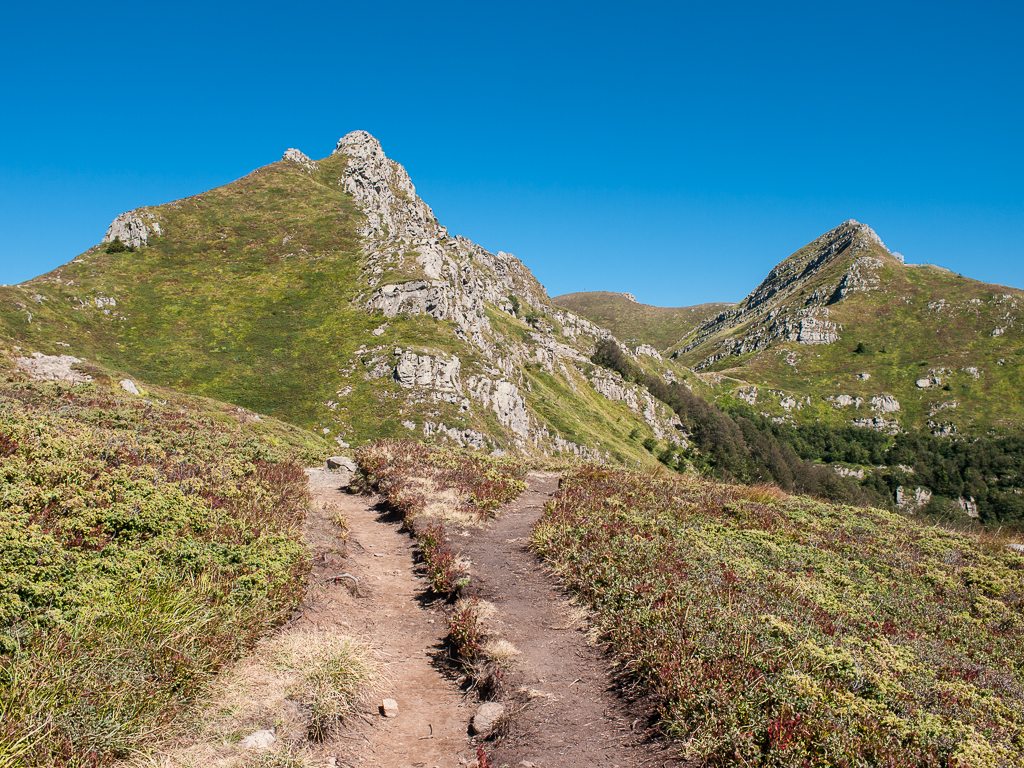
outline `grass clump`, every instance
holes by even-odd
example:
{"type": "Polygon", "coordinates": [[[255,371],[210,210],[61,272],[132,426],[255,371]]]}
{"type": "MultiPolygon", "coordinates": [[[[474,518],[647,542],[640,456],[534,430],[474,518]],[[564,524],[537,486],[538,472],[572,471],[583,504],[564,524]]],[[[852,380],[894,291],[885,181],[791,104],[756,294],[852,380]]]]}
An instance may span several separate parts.
{"type": "Polygon", "coordinates": [[[299,675],[300,681],[290,692],[290,697],[301,702],[308,716],[308,737],[314,741],[321,741],[330,734],[347,718],[355,714],[359,698],[375,678],[375,665],[371,662],[368,648],[349,637],[320,633],[293,633],[285,637],[278,651],[277,664],[299,675]]]}
{"type": "Polygon", "coordinates": [[[242,427],[216,421],[199,410],[153,402],[90,385],[6,384],[0,391],[0,428],[4,455],[0,476],[0,753],[10,756],[9,765],[100,766],[127,755],[167,729],[187,710],[215,672],[239,656],[264,629],[280,621],[303,592],[309,563],[298,535],[308,502],[305,477],[290,449],[264,441],[242,427]]]}
{"type": "Polygon", "coordinates": [[[560,496],[550,504],[534,535],[533,547],[555,567],[572,590],[590,606],[626,677],[659,700],[663,727],[688,756],[711,765],[834,766],[887,765],[1024,765],[1024,702],[1022,698],[1024,651],[1019,641],[1024,605],[1024,557],[959,534],[928,528],[883,511],[831,505],[762,488],[739,488],[691,478],[660,477],[585,465],[566,475],[560,496]]]}

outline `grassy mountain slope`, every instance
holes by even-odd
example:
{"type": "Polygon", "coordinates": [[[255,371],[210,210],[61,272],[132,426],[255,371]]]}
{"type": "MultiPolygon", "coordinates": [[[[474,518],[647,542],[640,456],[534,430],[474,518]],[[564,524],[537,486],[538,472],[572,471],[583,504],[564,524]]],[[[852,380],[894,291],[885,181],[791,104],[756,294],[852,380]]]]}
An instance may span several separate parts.
{"type": "Polygon", "coordinates": [[[677,344],[679,362],[730,376],[736,383],[755,385],[762,391],[744,393],[775,416],[785,415],[778,403],[790,396],[797,400],[795,413],[836,423],[877,419],[876,428],[920,428],[938,432],[981,432],[1024,423],[1024,399],[1015,395],[1024,383],[1021,364],[1024,347],[1024,327],[1019,316],[1024,304],[1024,291],[978,282],[936,267],[907,265],[894,258],[869,228],[854,224],[831,231],[784,261],[735,309],[705,323],[677,344]],[[888,397],[898,400],[899,411],[872,406],[872,398],[888,397]],[[861,404],[844,404],[835,398],[845,395],[861,404]]]}
{"type": "Polygon", "coordinates": [[[620,293],[598,291],[565,294],[551,299],[552,304],[565,308],[609,330],[618,338],[629,345],[648,344],[660,351],[666,350],[708,319],[732,305],[724,303],[710,303],[690,307],[666,308],[638,303],[620,293]]]}
{"type": "Polygon", "coordinates": [[[150,744],[191,708],[213,673],[239,656],[266,629],[284,620],[304,592],[308,561],[299,533],[309,499],[301,466],[327,449],[318,436],[222,404],[157,388],[143,396],[125,392],[94,366],[78,371],[95,377],[94,383],[31,382],[10,370],[0,381],[0,762],[4,765],[106,765],[150,744]]]}
{"type": "Polygon", "coordinates": [[[0,288],[0,336],[20,353],[70,354],[169,387],[234,403],[346,442],[418,434],[492,448],[544,452],[565,451],[653,461],[632,434],[649,435],[671,413],[645,417],[641,406],[612,401],[592,390],[587,375],[595,328],[551,305],[528,269],[508,254],[490,254],[462,238],[451,238],[417,196],[402,167],[385,158],[373,138],[365,134],[317,163],[302,156],[265,166],[230,184],[193,197],[132,212],[136,220],[160,226],[136,250],[119,252],[101,243],[55,271],[17,286],[0,288]],[[580,408],[595,414],[585,429],[578,424],[580,408]],[[414,373],[400,384],[397,371],[402,362],[414,373]]]}

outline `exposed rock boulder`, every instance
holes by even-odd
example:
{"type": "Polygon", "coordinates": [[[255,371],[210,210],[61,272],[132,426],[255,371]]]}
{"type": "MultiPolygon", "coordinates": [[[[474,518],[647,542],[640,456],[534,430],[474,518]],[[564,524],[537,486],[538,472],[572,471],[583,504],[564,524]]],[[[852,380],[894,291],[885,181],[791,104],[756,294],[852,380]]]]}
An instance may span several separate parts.
{"type": "Polygon", "coordinates": [[[57,381],[71,383],[92,381],[92,377],[74,370],[72,366],[83,361],[78,358],[67,355],[51,356],[36,352],[28,358],[14,358],[15,367],[25,372],[31,379],[57,381]]]}
{"type": "Polygon", "coordinates": [[[475,735],[485,736],[491,733],[505,712],[505,706],[496,702],[484,702],[478,709],[471,719],[470,730],[475,735]]]}
{"type": "Polygon", "coordinates": [[[160,236],[162,232],[159,223],[154,214],[141,208],[118,215],[110,225],[102,241],[104,243],[111,242],[118,239],[127,246],[137,248],[146,245],[151,235],[160,236]]]}
{"type": "Polygon", "coordinates": [[[871,402],[872,407],[877,413],[882,414],[893,412],[897,412],[901,410],[900,404],[896,398],[890,395],[880,395],[872,397],[871,402]]]}
{"type": "Polygon", "coordinates": [[[344,456],[333,456],[326,459],[326,467],[330,470],[343,470],[355,473],[358,469],[356,462],[351,458],[344,456]]]}

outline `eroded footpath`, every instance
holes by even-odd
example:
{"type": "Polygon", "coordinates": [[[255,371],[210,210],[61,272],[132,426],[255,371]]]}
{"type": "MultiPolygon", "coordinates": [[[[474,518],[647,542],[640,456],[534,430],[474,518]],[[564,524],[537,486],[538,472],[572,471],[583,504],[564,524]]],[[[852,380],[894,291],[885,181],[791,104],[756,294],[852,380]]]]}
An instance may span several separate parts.
{"type": "Polygon", "coordinates": [[[558,475],[546,473],[529,473],[527,490],[482,531],[474,530],[460,541],[461,552],[472,561],[472,581],[466,594],[488,601],[497,608],[489,623],[517,649],[507,691],[513,709],[521,707],[509,724],[509,735],[487,748],[493,764],[516,766],[525,761],[541,768],[617,767],[676,764],[660,746],[647,739],[647,714],[639,704],[628,705],[614,690],[607,659],[601,648],[587,639],[587,621],[573,606],[528,547],[531,531],[543,512],[543,506],[558,489],[558,475]]]}
{"type": "Polygon", "coordinates": [[[401,530],[400,518],[375,505],[376,498],[351,495],[339,489],[338,474],[325,470],[309,470],[310,488],[319,511],[314,513],[307,525],[307,537],[315,561],[311,581],[321,585],[321,592],[301,607],[300,615],[292,624],[353,635],[369,643],[383,663],[382,678],[373,701],[391,698],[398,702],[398,717],[384,718],[375,709],[364,715],[364,724],[345,734],[346,748],[338,756],[339,764],[396,768],[448,768],[471,762],[477,754],[469,739],[467,727],[474,710],[474,703],[443,670],[448,652],[443,641],[447,633],[441,604],[430,604],[425,580],[416,573],[415,548],[411,538],[401,530]],[[333,505],[348,521],[347,557],[338,556],[330,539],[318,539],[317,531],[330,531],[326,521],[315,518],[331,514],[323,509],[324,504],[333,505]],[[343,572],[358,578],[359,596],[354,595],[348,579],[333,580],[343,572]]]}

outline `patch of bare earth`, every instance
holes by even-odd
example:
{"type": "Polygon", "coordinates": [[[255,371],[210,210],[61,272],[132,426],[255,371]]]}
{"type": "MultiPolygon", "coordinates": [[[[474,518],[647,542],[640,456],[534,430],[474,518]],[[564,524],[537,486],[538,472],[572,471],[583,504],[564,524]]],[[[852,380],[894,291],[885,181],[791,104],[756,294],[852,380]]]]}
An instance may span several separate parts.
{"type": "Polygon", "coordinates": [[[587,623],[528,548],[529,538],[545,504],[558,489],[557,474],[530,473],[526,492],[502,511],[499,518],[459,539],[461,553],[472,561],[472,581],[466,593],[495,605],[487,625],[518,649],[504,691],[513,714],[502,739],[485,746],[494,765],[518,766],[523,760],[542,768],[569,768],[655,765],[676,766],[668,751],[647,737],[649,712],[641,702],[626,702],[616,691],[605,652],[587,638],[587,623]]]}
{"type": "Polygon", "coordinates": [[[375,708],[364,717],[363,727],[346,735],[350,751],[345,759],[354,765],[396,768],[446,768],[475,758],[475,751],[469,741],[467,728],[474,704],[443,671],[448,653],[443,641],[447,633],[442,606],[428,603],[426,580],[418,575],[413,540],[401,530],[400,519],[375,506],[375,498],[350,495],[338,489],[335,473],[315,469],[310,473],[310,488],[317,504],[333,503],[348,520],[348,557],[341,561],[331,555],[328,542],[317,541],[315,531],[327,528],[313,520],[308,538],[316,560],[312,581],[324,585],[320,594],[303,606],[294,626],[333,627],[369,642],[382,662],[382,680],[375,703],[390,697],[398,703],[398,717],[384,718],[375,708]],[[360,597],[354,597],[345,580],[336,583],[330,579],[344,572],[358,578],[360,597]]]}

